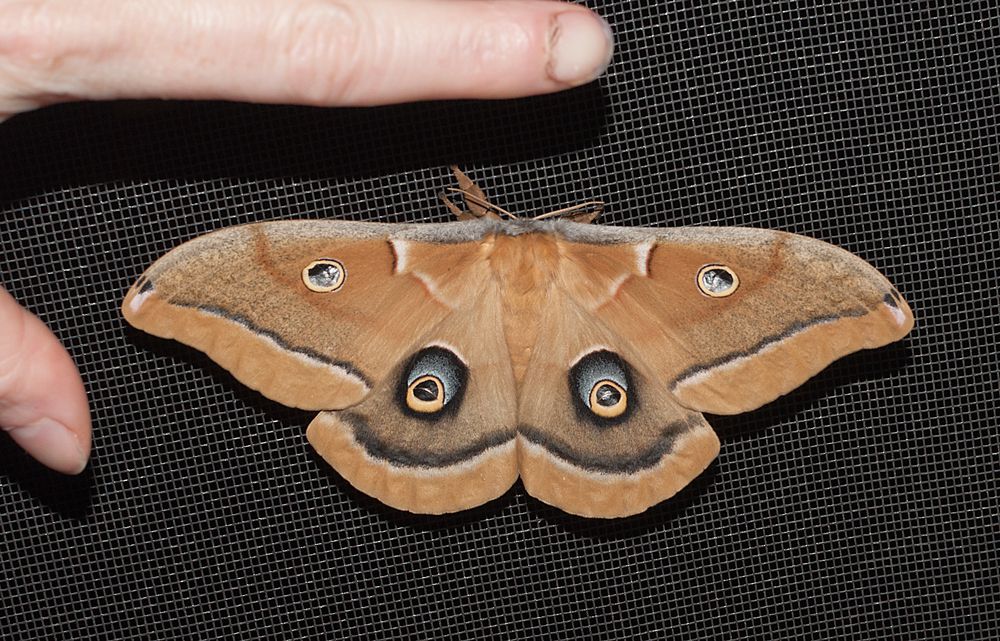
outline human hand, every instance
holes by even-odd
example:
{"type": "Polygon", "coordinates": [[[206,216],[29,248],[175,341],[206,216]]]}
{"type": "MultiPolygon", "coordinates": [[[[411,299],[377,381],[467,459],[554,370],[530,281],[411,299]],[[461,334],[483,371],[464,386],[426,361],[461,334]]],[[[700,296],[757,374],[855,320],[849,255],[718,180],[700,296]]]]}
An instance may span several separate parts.
{"type": "MultiPolygon", "coordinates": [[[[547,0],[177,0],[173,2],[138,2],[127,0],[0,0],[0,120],[24,111],[61,101],[127,98],[219,99],[328,106],[373,105],[432,99],[516,97],[551,92],[589,82],[602,73],[610,59],[613,39],[605,23],[584,7],[547,0]]],[[[0,424],[29,454],[51,468],[71,475],[83,471],[89,458],[91,427],[84,387],[71,358],[52,333],[0,287],[0,424]]]]}

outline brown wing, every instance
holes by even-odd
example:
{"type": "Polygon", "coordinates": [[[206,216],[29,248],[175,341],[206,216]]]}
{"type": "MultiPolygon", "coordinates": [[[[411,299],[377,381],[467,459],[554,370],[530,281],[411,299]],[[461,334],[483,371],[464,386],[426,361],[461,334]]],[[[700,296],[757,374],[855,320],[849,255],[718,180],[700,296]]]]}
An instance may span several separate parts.
{"type": "Polygon", "coordinates": [[[320,454],[356,487],[392,506],[416,512],[439,513],[474,507],[503,493],[517,478],[515,443],[516,393],[500,326],[496,288],[479,239],[492,225],[475,222],[428,226],[379,225],[315,221],[266,223],[226,229],[188,242],[155,263],[127,294],[122,310],[131,324],[159,336],[178,339],[203,351],[247,385],[284,404],[310,409],[352,409],[321,412],[308,428],[307,437],[320,454]],[[407,405],[408,400],[427,410],[413,394],[428,395],[435,390],[447,399],[436,412],[415,411],[407,405]],[[415,381],[413,371],[428,376],[415,381]],[[427,381],[436,376],[436,389],[427,381]]]}
{"type": "Polygon", "coordinates": [[[462,303],[463,297],[474,298],[484,285],[486,272],[465,269],[475,264],[479,247],[477,222],[440,225],[433,228],[325,221],[283,221],[233,227],[197,238],[173,250],[150,267],[127,294],[121,309],[129,323],[157,336],[176,339],[203,351],[246,385],[283,404],[306,409],[336,409],[356,404],[397,365],[422,337],[462,303]],[[425,238],[428,244],[440,243],[438,260],[430,268],[461,275],[458,285],[447,280],[432,292],[405,254],[412,238],[425,238]],[[344,273],[339,287],[332,291],[315,291],[307,285],[305,270],[318,261],[337,261],[344,273]]]}
{"type": "Polygon", "coordinates": [[[781,232],[735,228],[680,228],[672,230],[619,230],[593,227],[582,233],[567,224],[563,281],[566,290],[619,337],[630,353],[640,357],[685,408],[719,414],[732,414],[752,410],[799,386],[836,359],[860,349],[877,347],[903,338],[913,326],[912,312],[900,295],[878,271],[858,257],[824,242],[781,232]]]}
{"type": "Polygon", "coordinates": [[[317,451],[355,487],[395,508],[421,513],[447,513],[475,507],[503,494],[517,480],[516,437],[516,389],[498,315],[496,288],[491,283],[474,304],[457,311],[419,341],[413,352],[358,405],[340,412],[322,412],[310,425],[306,434],[317,451]]]}
{"type": "Polygon", "coordinates": [[[705,469],[718,453],[719,441],[700,413],[681,407],[666,390],[656,373],[622,347],[621,339],[573,301],[556,289],[541,318],[537,347],[525,372],[518,417],[520,474],[529,494],[573,514],[591,517],[621,517],[637,513],[672,496],[705,469]]]}

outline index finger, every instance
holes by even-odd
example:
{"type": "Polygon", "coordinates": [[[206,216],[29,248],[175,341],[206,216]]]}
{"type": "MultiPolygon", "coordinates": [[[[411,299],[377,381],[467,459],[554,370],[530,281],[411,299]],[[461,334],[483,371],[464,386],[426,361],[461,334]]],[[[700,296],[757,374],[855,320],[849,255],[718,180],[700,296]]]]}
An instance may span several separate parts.
{"type": "Polygon", "coordinates": [[[25,0],[0,4],[0,22],[6,26],[0,40],[0,77],[13,78],[16,95],[0,96],[0,114],[67,99],[158,98],[223,99],[319,105],[370,105],[429,99],[466,98],[504,98],[550,92],[589,82],[605,70],[614,47],[607,23],[584,7],[559,2],[532,0],[252,0],[182,0],[166,3],[138,3],[121,0],[51,0],[44,2],[25,0]]]}

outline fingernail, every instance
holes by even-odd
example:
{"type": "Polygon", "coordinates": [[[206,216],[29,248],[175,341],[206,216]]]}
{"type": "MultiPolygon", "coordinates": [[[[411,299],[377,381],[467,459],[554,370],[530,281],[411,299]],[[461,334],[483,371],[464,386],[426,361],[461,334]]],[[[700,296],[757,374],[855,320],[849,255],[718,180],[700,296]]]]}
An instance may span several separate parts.
{"type": "Polygon", "coordinates": [[[587,83],[599,77],[606,69],[612,57],[614,45],[613,35],[607,22],[592,13],[580,11],[569,11],[557,15],[553,20],[549,34],[549,58],[547,69],[548,76],[558,82],[573,86],[587,83]]]}
{"type": "Polygon", "coordinates": [[[57,471],[68,474],[78,474],[84,470],[87,464],[87,458],[83,453],[76,435],[64,425],[50,418],[42,418],[32,424],[10,429],[9,434],[25,451],[45,465],[57,471]]]}

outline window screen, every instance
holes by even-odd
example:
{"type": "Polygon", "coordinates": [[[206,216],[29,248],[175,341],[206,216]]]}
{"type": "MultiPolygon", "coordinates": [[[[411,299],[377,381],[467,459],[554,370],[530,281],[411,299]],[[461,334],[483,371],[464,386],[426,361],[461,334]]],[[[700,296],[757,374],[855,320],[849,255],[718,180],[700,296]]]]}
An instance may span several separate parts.
{"type": "Polygon", "coordinates": [[[600,82],[556,95],[493,103],[455,102],[363,109],[140,102],[63,105],[20,116],[0,127],[0,282],[56,331],[81,369],[93,407],[95,450],[89,470],[80,478],[65,478],[30,462],[6,437],[0,441],[0,636],[6,639],[685,639],[995,639],[1000,636],[998,543],[1000,446],[997,270],[1000,266],[998,85],[1000,9],[992,2],[749,2],[594,2],[617,36],[616,60],[600,82]],[[313,453],[303,434],[312,415],[269,402],[192,349],[132,330],[117,311],[125,291],[151,261],[182,242],[210,230],[251,221],[299,218],[430,222],[450,219],[436,195],[453,184],[451,162],[464,168],[499,205],[530,215],[595,198],[607,202],[603,223],[630,226],[725,225],[785,230],[820,238],[857,253],[883,271],[913,305],[917,326],[904,342],[842,359],[794,392],[748,415],[709,418],[723,442],[718,460],[679,495],[634,518],[609,521],[577,519],[530,498],[519,484],[483,508],[441,518],[394,511],[353,489],[313,453]]]}

